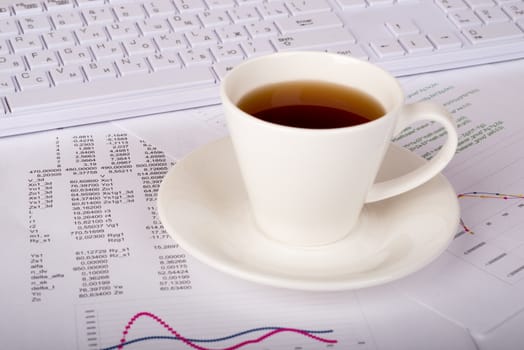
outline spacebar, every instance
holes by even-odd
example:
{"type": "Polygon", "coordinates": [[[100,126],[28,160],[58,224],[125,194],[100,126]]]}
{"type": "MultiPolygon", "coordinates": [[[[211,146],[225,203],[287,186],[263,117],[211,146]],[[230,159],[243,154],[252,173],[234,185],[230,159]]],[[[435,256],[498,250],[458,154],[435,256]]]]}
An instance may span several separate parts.
{"type": "Polygon", "coordinates": [[[102,79],[80,84],[69,84],[43,89],[28,90],[6,96],[9,109],[14,113],[34,110],[34,108],[49,108],[93,102],[109,102],[119,97],[128,97],[138,94],[147,94],[198,85],[209,85],[215,83],[215,78],[209,68],[204,66],[196,66],[183,69],[157,72],[145,75],[134,75],[111,79],[102,79]]]}

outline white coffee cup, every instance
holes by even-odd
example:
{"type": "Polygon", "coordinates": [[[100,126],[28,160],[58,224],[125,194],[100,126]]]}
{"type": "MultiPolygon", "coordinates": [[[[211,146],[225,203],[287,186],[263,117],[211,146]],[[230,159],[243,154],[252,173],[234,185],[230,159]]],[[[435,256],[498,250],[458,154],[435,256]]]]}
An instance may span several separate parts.
{"type": "Polygon", "coordinates": [[[246,61],[231,70],[221,84],[221,98],[229,131],[256,224],[265,235],[283,243],[298,246],[315,246],[332,243],[347,236],[357,222],[364,204],[385,199],[403,193],[423,184],[439,173],[453,157],[457,144],[457,134],[453,120],[444,107],[428,102],[405,104],[403,91],[397,80],[384,70],[370,63],[349,57],[319,52],[289,52],[269,55],[246,61]],[[260,87],[281,82],[300,81],[305,80],[333,83],[358,89],[375,98],[383,107],[386,112],[382,117],[359,125],[329,129],[309,129],[285,126],[261,120],[239,109],[236,105],[242,97],[260,87]],[[447,138],[441,150],[429,161],[419,168],[405,175],[384,182],[374,183],[375,178],[392,137],[409,125],[421,120],[434,121],[442,125],[447,132],[447,138]]]}

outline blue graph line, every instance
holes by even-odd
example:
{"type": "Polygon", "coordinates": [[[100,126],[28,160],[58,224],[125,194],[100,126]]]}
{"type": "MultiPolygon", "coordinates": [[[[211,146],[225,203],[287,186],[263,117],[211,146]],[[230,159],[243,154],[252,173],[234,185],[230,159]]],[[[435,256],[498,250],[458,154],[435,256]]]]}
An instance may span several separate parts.
{"type": "MultiPolygon", "coordinates": [[[[261,327],[257,328],[251,329],[227,336],[219,338],[205,339],[198,339],[184,338],[187,340],[194,343],[207,343],[218,342],[227,340],[247,334],[262,331],[272,331],[274,330],[285,329],[281,327],[261,327]]],[[[148,336],[134,339],[112,346],[100,349],[101,350],[114,350],[124,346],[129,345],[134,343],[143,342],[151,340],[180,340],[180,338],[176,336],[148,336]]],[[[333,333],[333,330],[299,330],[305,333],[316,334],[322,334],[333,333]]]]}

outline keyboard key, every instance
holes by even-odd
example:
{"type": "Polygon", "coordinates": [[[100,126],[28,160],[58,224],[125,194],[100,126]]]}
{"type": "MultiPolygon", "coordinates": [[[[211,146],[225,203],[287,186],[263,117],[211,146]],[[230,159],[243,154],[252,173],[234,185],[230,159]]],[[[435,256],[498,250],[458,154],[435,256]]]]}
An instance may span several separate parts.
{"type": "Polygon", "coordinates": [[[118,20],[118,21],[135,20],[143,19],[145,17],[145,13],[140,3],[127,3],[125,4],[120,4],[113,7],[113,10],[118,20]]]}
{"type": "Polygon", "coordinates": [[[223,26],[230,23],[231,22],[225,10],[224,10],[218,9],[220,10],[208,11],[204,11],[203,13],[199,14],[199,17],[205,28],[206,27],[212,27],[223,26]]]}
{"type": "Polygon", "coordinates": [[[25,70],[25,66],[22,57],[15,56],[11,55],[1,55],[0,58],[0,72],[21,72],[25,70]]]}
{"type": "MultiPolygon", "coordinates": [[[[228,42],[237,42],[247,40],[249,39],[249,37],[244,26],[240,24],[234,24],[229,26],[215,29],[221,41],[225,43],[228,42]]],[[[268,24],[262,21],[252,22],[253,23],[246,24],[246,27],[250,28],[252,25],[257,26],[262,26],[268,24]]]]}
{"type": "MultiPolygon", "coordinates": [[[[245,25],[245,27],[252,38],[263,38],[275,36],[279,34],[279,33],[273,22],[269,21],[256,21],[258,22],[253,22],[245,25]]],[[[238,30],[244,32],[242,27],[238,30]]],[[[220,37],[220,31],[219,34],[220,37]]],[[[222,41],[222,36],[221,39],[222,41]]],[[[242,40],[244,39],[239,39],[242,40]]]]}
{"type": "Polygon", "coordinates": [[[61,106],[69,104],[78,103],[104,97],[106,101],[112,97],[120,96],[124,93],[131,94],[134,92],[139,93],[146,91],[150,92],[157,90],[161,91],[165,89],[176,89],[193,86],[214,84],[215,79],[209,68],[205,66],[196,66],[179,70],[174,73],[166,74],[162,72],[148,74],[146,79],[140,75],[133,75],[116,79],[106,79],[78,85],[73,88],[69,85],[59,86],[47,89],[41,89],[37,92],[33,90],[23,94],[16,94],[7,95],[6,99],[12,112],[21,112],[61,106]]]}
{"type": "Polygon", "coordinates": [[[500,8],[496,7],[484,7],[486,8],[482,8],[475,10],[476,13],[481,19],[484,23],[489,24],[499,22],[506,22],[510,20],[509,18],[500,8]]]}
{"type": "Polygon", "coordinates": [[[38,1],[27,1],[20,0],[22,1],[18,1],[12,5],[16,15],[30,15],[35,14],[42,13],[43,9],[41,3],[38,1]]]}
{"type": "Polygon", "coordinates": [[[342,55],[351,56],[360,59],[364,60],[368,60],[369,56],[360,45],[354,44],[350,44],[348,45],[339,45],[333,46],[328,48],[327,51],[328,52],[336,53],[342,55]]]}
{"type": "Polygon", "coordinates": [[[467,4],[464,1],[460,0],[435,0],[435,3],[443,10],[447,12],[450,11],[466,9],[468,8],[467,4]]]}
{"type": "Polygon", "coordinates": [[[55,86],[65,85],[70,84],[78,84],[84,82],[84,78],[78,66],[69,66],[65,67],[61,66],[59,67],[55,67],[50,69],[49,73],[52,80],[55,86]]]}
{"type": "Polygon", "coordinates": [[[524,18],[524,3],[522,2],[517,2],[515,3],[503,4],[502,8],[511,18],[512,20],[517,21],[524,18]]]}
{"type": "Polygon", "coordinates": [[[211,51],[217,62],[220,62],[234,60],[240,60],[244,58],[244,54],[242,50],[238,44],[232,43],[228,43],[224,44],[220,44],[215,47],[211,47],[211,51]]]}
{"type": "Polygon", "coordinates": [[[243,7],[239,7],[229,10],[228,9],[228,13],[232,19],[234,23],[245,23],[254,21],[258,21],[260,18],[257,11],[255,7],[249,6],[241,6],[243,7]]]}
{"type": "Polygon", "coordinates": [[[250,58],[255,57],[263,55],[270,54],[275,52],[275,50],[268,40],[262,39],[255,39],[251,40],[242,41],[240,44],[249,59],[250,58]]]}
{"type": "Polygon", "coordinates": [[[5,19],[0,19],[0,36],[4,36],[8,35],[19,34],[19,31],[15,21],[12,19],[7,18],[5,19]]]}
{"type": "Polygon", "coordinates": [[[0,4],[0,18],[6,18],[10,16],[10,9],[9,5],[5,4],[0,4]]]}
{"type": "Polygon", "coordinates": [[[220,80],[221,80],[225,77],[227,73],[240,63],[243,61],[239,60],[234,61],[229,61],[217,63],[218,64],[213,65],[213,68],[220,80]]]}
{"type": "Polygon", "coordinates": [[[72,0],[45,0],[44,3],[45,6],[48,11],[62,11],[72,9],[74,5],[72,0]]]}
{"type": "Polygon", "coordinates": [[[163,34],[160,34],[153,37],[154,40],[161,52],[170,51],[185,48],[187,47],[187,43],[185,38],[183,34],[179,33],[167,33],[163,34]]]}
{"type": "Polygon", "coordinates": [[[236,2],[239,6],[252,5],[259,3],[261,2],[258,0],[236,0],[236,2]]]}
{"type": "Polygon", "coordinates": [[[524,37],[524,33],[513,23],[496,23],[488,25],[470,28],[464,31],[465,36],[474,44],[478,44],[492,41],[496,41],[509,39],[520,38],[524,37]]]}
{"type": "Polygon", "coordinates": [[[114,18],[110,9],[106,7],[96,7],[94,8],[90,8],[82,10],[85,19],[88,25],[97,24],[105,24],[114,22],[114,18]]]}
{"type": "Polygon", "coordinates": [[[206,9],[205,4],[202,0],[174,0],[174,3],[176,7],[179,11],[181,13],[195,13],[204,11],[206,9]]]}
{"type": "Polygon", "coordinates": [[[241,6],[250,5],[255,4],[259,2],[259,0],[236,0],[236,1],[240,7],[241,6]]]}
{"type": "Polygon", "coordinates": [[[92,52],[96,60],[102,60],[112,58],[119,58],[125,56],[121,45],[119,42],[111,41],[99,41],[101,42],[92,43],[90,46],[92,52]]]}
{"type": "Polygon", "coordinates": [[[185,34],[188,41],[192,47],[205,46],[210,46],[218,43],[218,39],[214,31],[210,29],[197,29],[186,32],[185,34]]]}
{"type": "Polygon", "coordinates": [[[124,57],[126,58],[121,58],[115,61],[115,63],[121,76],[126,76],[134,74],[140,74],[149,73],[149,68],[144,58],[140,57],[124,57]]]}
{"type": "Polygon", "coordinates": [[[395,35],[397,36],[415,34],[419,34],[420,30],[417,26],[412,20],[405,19],[403,20],[387,21],[385,24],[388,29],[395,35]]]}
{"type": "Polygon", "coordinates": [[[365,0],[336,0],[337,4],[343,9],[341,10],[349,10],[362,8],[366,7],[367,4],[365,0]]]}
{"type": "Polygon", "coordinates": [[[126,39],[122,41],[122,45],[126,51],[129,56],[139,56],[151,54],[156,52],[156,48],[151,38],[139,37],[138,38],[126,39]]]}
{"type": "Polygon", "coordinates": [[[367,0],[370,6],[379,6],[392,5],[394,1],[395,0],[367,0]]]}
{"type": "Polygon", "coordinates": [[[314,29],[327,28],[342,27],[343,25],[342,21],[334,14],[330,12],[325,12],[323,13],[299,15],[288,18],[280,18],[275,20],[275,23],[282,33],[285,34],[314,29]]]}
{"type": "Polygon", "coordinates": [[[47,16],[40,15],[38,16],[26,16],[19,19],[19,24],[21,28],[23,33],[27,33],[47,31],[51,30],[51,26],[47,16]]]}
{"type": "Polygon", "coordinates": [[[167,53],[157,53],[147,57],[150,64],[154,71],[166,70],[171,69],[177,69],[181,67],[181,64],[178,58],[176,53],[169,52],[167,53]]]}
{"type": "Polygon", "coordinates": [[[484,7],[490,7],[495,5],[495,2],[492,0],[464,0],[469,6],[470,7],[473,9],[484,7]]]}
{"type": "Polygon", "coordinates": [[[103,62],[91,62],[82,66],[88,80],[92,81],[104,79],[109,80],[117,77],[117,73],[114,66],[112,62],[108,61],[103,62]]]}
{"type": "Polygon", "coordinates": [[[153,18],[153,17],[160,16],[165,17],[170,14],[174,14],[175,9],[172,3],[168,0],[157,0],[153,1],[147,1],[143,4],[146,11],[149,16],[153,18]]]}
{"type": "Polygon", "coordinates": [[[168,20],[170,24],[173,28],[175,32],[187,31],[200,28],[200,23],[196,15],[192,14],[187,14],[181,13],[183,14],[178,14],[170,17],[168,20]]]}
{"type": "Polygon", "coordinates": [[[29,69],[32,70],[39,68],[45,68],[54,67],[59,65],[58,59],[54,52],[50,51],[33,51],[25,55],[26,60],[29,66],[29,69]]]}
{"type": "Polygon", "coordinates": [[[204,48],[193,48],[195,49],[190,49],[180,52],[180,55],[184,64],[187,66],[204,65],[211,65],[213,62],[213,58],[210,53],[208,49],[204,48]]]}
{"type": "Polygon", "coordinates": [[[10,74],[2,74],[4,73],[0,74],[0,94],[4,95],[7,94],[14,93],[16,88],[16,86],[10,74]]]}
{"type": "Polygon", "coordinates": [[[163,18],[150,18],[146,20],[142,20],[137,23],[138,27],[144,36],[153,35],[163,33],[168,33],[170,30],[167,20],[163,18]]]}
{"type": "Polygon", "coordinates": [[[475,26],[480,26],[482,23],[479,17],[475,15],[475,13],[471,10],[462,10],[458,11],[451,12],[449,16],[453,23],[459,28],[465,28],[475,26]]]}
{"type": "Polygon", "coordinates": [[[135,23],[112,23],[105,26],[106,30],[112,40],[119,40],[121,39],[137,37],[139,33],[138,34],[138,29],[135,23]]]}
{"type": "Polygon", "coordinates": [[[97,42],[107,40],[107,36],[106,34],[105,27],[101,25],[90,25],[92,26],[82,27],[75,30],[76,37],[77,37],[80,44],[83,45],[93,42],[97,42]]]}
{"type": "Polygon", "coordinates": [[[232,7],[235,5],[235,1],[233,0],[206,0],[205,2],[210,9],[221,9],[225,8],[232,7]]]}
{"type": "Polygon", "coordinates": [[[276,38],[272,38],[271,40],[277,49],[281,51],[303,49],[312,49],[324,46],[346,43],[354,43],[355,39],[348,31],[342,28],[334,28],[330,29],[324,29],[315,31],[301,32],[280,36],[276,38]]]}
{"type": "Polygon", "coordinates": [[[99,6],[103,5],[105,0],[76,0],[77,4],[78,2],[79,7],[84,8],[95,6],[99,6]]]}
{"type": "Polygon", "coordinates": [[[287,17],[289,13],[285,6],[283,2],[279,1],[275,1],[271,2],[265,2],[255,7],[261,15],[262,15],[263,19],[272,19],[276,18],[287,17]]]}
{"type": "Polygon", "coordinates": [[[76,11],[67,11],[65,12],[55,13],[51,15],[51,20],[57,29],[77,28],[82,26],[83,22],[80,14],[76,11]]]}
{"type": "Polygon", "coordinates": [[[292,0],[286,3],[293,15],[299,14],[310,13],[308,12],[331,11],[331,6],[326,1],[322,0],[292,0]]]}
{"type": "Polygon", "coordinates": [[[402,46],[407,50],[409,54],[416,54],[424,52],[428,52],[433,51],[434,48],[430,41],[423,35],[410,35],[408,36],[404,36],[398,39],[402,46]]]}
{"type": "Polygon", "coordinates": [[[62,61],[64,65],[91,62],[92,58],[88,48],[84,47],[70,46],[72,47],[65,47],[58,50],[58,54],[62,61]]]}
{"type": "Polygon", "coordinates": [[[47,48],[52,49],[67,46],[75,46],[75,39],[71,31],[67,30],[58,30],[56,31],[51,31],[43,33],[42,34],[43,41],[47,48]]]}
{"type": "Polygon", "coordinates": [[[0,55],[8,55],[10,51],[9,48],[9,47],[6,41],[0,41],[0,55]]]}
{"type": "Polygon", "coordinates": [[[463,43],[456,35],[450,32],[442,32],[436,33],[431,32],[427,34],[429,39],[438,50],[449,49],[456,49],[462,47],[463,43]]]}
{"type": "Polygon", "coordinates": [[[210,9],[222,9],[227,7],[231,7],[235,6],[235,0],[206,0],[205,2],[210,9]]]}
{"type": "Polygon", "coordinates": [[[393,39],[384,39],[370,42],[370,46],[374,51],[380,58],[384,58],[399,57],[404,55],[405,51],[398,41],[393,39]]]}
{"type": "Polygon", "coordinates": [[[45,71],[32,71],[30,72],[22,72],[15,75],[18,85],[22,91],[30,90],[35,89],[49,88],[51,85],[47,75],[45,71]]]}
{"type": "Polygon", "coordinates": [[[23,35],[18,35],[11,38],[10,41],[12,47],[15,52],[16,53],[39,50],[43,49],[41,40],[39,35],[35,34],[27,34],[23,35]]]}

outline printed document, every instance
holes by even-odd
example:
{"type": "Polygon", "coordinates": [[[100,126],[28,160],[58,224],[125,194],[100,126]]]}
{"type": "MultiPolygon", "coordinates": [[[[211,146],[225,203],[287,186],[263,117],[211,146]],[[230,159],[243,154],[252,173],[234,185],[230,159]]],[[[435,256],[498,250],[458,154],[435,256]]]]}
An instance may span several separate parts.
{"type": "MultiPolygon", "coordinates": [[[[2,309],[0,328],[3,347],[11,349],[290,349],[294,350],[321,349],[468,349],[482,348],[482,337],[495,344],[492,336],[500,327],[509,338],[516,336],[503,325],[519,318],[524,305],[524,179],[521,174],[524,167],[520,92],[524,87],[524,63],[517,62],[421,76],[402,80],[409,101],[434,100],[446,105],[456,120],[460,136],[459,152],[444,173],[456,190],[461,207],[461,223],[448,250],[423,270],[396,282],[363,290],[329,293],[310,293],[262,286],[225,275],[197,261],[181,249],[162,227],[156,209],[156,193],[165,174],[178,160],[209,141],[228,135],[219,106],[130,120],[0,139],[1,170],[0,175],[0,263],[0,294],[2,309]]],[[[420,123],[404,131],[394,141],[428,159],[438,150],[444,136],[436,124],[420,123]]]]}

